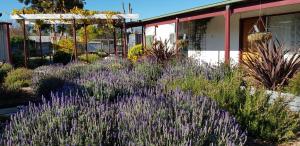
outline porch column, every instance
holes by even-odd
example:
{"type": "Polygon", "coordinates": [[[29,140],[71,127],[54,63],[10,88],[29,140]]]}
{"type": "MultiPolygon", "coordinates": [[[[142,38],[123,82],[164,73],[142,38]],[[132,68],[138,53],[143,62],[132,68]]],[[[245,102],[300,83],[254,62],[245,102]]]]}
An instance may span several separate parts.
{"type": "Polygon", "coordinates": [[[179,33],[179,20],[180,19],[176,18],[175,27],[176,31],[175,29],[176,33],[175,31],[176,35],[176,37],[175,35],[176,39],[175,43],[176,49],[176,53],[178,57],[178,55],[179,49],[178,51],[179,47],[178,45],[179,33]]]}
{"type": "Polygon", "coordinates": [[[147,48],[147,43],[146,30],[146,28],[148,27],[144,26],[143,39],[144,43],[143,41],[144,45],[144,50],[148,49],[147,48]]]}
{"type": "Polygon", "coordinates": [[[144,46],[145,48],[144,43],[144,33],[145,29],[144,31],[144,25],[142,25],[142,34],[141,39],[142,49],[143,53],[145,49],[144,46]]]}
{"type": "Polygon", "coordinates": [[[9,25],[11,24],[7,23],[6,27],[7,33],[7,40],[8,54],[8,59],[10,60],[8,60],[10,64],[13,64],[12,55],[11,47],[10,40],[10,29],[9,25]]]}
{"type": "Polygon", "coordinates": [[[156,39],[157,31],[157,27],[159,26],[155,25],[154,28],[154,35],[156,39]]]}
{"type": "Polygon", "coordinates": [[[24,58],[24,65],[26,69],[28,66],[28,53],[26,41],[26,28],[25,19],[23,19],[23,24],[22,22],[23,26],[23,44],[24,58]]]}
{"type": "Polygon", "coordinates": [[[77,20],[73,19],[73,36],[74,50],[74,60],[77,61],[77,45],[76,30],[76,21],[77,20]]]}
{"type": "Polygon", "coordinates": [[[231,10],[229,5],[227,5],[226,8],[225,15],[224,13],[225,21],[225,41],[224,45],[225,53],[225,62],[226,64],[230,64],[230,24],[231,10]]]}

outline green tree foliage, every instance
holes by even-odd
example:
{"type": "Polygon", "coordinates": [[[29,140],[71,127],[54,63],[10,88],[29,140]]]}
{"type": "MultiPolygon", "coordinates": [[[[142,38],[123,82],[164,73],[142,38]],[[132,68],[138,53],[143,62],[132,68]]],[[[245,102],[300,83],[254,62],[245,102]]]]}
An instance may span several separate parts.
{"type": "MultiPolygon", "coordinates": [[[[97,28],[97,26],[92,25],[88,25],[86,29],[87,29],[87,41],[90,41],[102,35],[102,31],[101,30],[97,28]]],[[[83,26],[78,32],[80,41],[83,42],[84,42],[85,38],[85,31],[83,26]]]]}
{"type": "Polygon", "coordinates": [[[48,12],[50,11],[58,13],[59,11],[60,13],[69,12],[73,7],[83,8],[85,3],[85,0],[18,0],[19,2],[24,4],[29,7],[39,11],[40,12],[48,12]]]}

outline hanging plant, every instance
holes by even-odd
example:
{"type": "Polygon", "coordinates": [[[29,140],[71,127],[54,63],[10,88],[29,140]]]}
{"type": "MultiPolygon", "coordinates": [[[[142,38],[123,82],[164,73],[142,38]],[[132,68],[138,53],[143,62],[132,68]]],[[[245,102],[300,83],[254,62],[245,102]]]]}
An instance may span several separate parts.
{"type": "Polygon", "coordinates": [[[258,24],[261,24],[262,25],[264,30],[268,30],[267,29],[263,20],[261,16],[260,16],[257,21],[253,26],[253,27],[250,31],[249,35],[248,36],[248,41],[251,43],[259,42],[263,41],[261,42],[266,42],[272,39],[272,34],[271,32],[263,31],[265,32],[260,32],[258,26],[258,24]]]}
{"type": "Polygon", "coordinates": [[[263,42],[268,41],[272,39],[272,33],[270,32],[254,32],[256,33],[249,34],[248,37],[248,41],[250,42],[254,42],[265,41],[263,42]]]}

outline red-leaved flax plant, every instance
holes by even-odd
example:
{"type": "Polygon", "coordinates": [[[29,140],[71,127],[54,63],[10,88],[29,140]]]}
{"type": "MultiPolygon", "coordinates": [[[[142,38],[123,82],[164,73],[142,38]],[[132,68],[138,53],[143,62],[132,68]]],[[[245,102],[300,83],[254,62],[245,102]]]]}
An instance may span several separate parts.
{"type": "Polygon", "coordinates": [[[300,68],[300,54],[296,52],[292,52],[286,49],[284,45],[280,41],[276,40],[272,40],[265,42],[256,42],[253,44],[254,48],[250,48],[254,51],[248,53],[244,55],[244,60],[243,58],[242,63],[245,67],[248,74],[256,80],[258,84],[264,85],[268,89],[275,90],[287,84],[288,80],[294,76],[298,72],[300,68]]]}
{"type": "Polygon", "coordinates": [[[175,58],[176,58],[177,52],[175,48],[175,45],[168,45],[169,41],[170,40],[161,41],[163,40],[157,40],[155,39],[152,44],[151,48],[147,51],[148,56],[153,57],[156,61],[160,63],[164,63],[175,58]]]}

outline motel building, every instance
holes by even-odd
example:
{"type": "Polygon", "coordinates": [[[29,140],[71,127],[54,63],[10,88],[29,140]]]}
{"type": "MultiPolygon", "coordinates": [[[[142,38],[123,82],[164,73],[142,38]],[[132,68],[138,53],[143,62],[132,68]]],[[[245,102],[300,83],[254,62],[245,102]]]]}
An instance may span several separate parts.
{"type": "Polygon", "coordinates": [[[170,45],[175,45],[177,41],[185,41],[187,45],[181,50],[185,56],[191,57],[202,62],[214,64],[222,62],[229,62],[233,64],[239,63],[242,58],[242,54],[251,48],[252,43],[249,43],[248,36],[255,33],[266,33],[271,34],[272,38],[276,38],[282,42],[283,42],[286,48],[292,51],[299,51],[300,43],[300,0],[228,0],[222,2],[193,8],[159,16],[134,22],[127,23],[127,28],[137,27],[141,27],[142,33],[142,42],[143,46],[149,46],[154,38],[161,41],[168,40],[170,45]]]}

